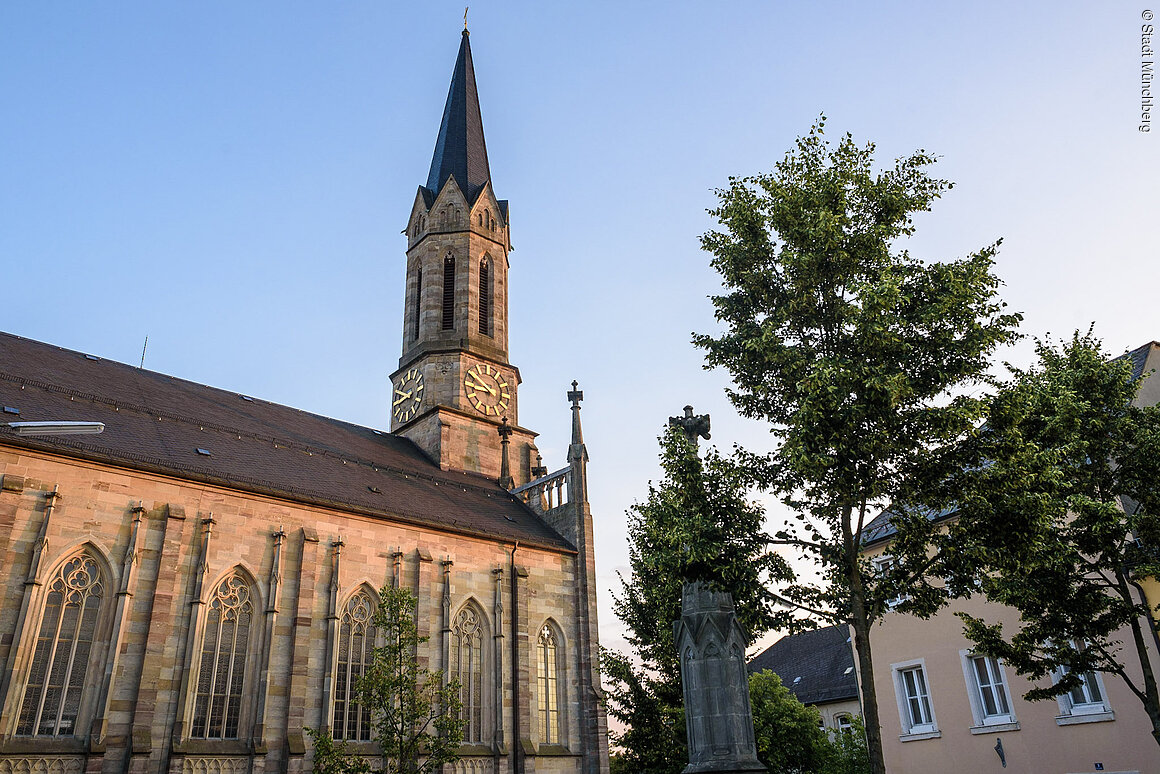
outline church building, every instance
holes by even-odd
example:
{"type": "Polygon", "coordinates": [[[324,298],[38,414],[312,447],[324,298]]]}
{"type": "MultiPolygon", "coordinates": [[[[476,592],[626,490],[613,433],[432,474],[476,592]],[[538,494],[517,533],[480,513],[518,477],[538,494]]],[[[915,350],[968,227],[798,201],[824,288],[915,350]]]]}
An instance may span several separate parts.
{"type": "Polygon", "coordinates": [[[595,568],[578,384],[560,385],[561,411],[571,404],[571,444],[550,472],[518,415],[521,375],[508,356],[509,209],[492,187],[468,34],[464,31],[428,177],[418,190],[407,224],[401,356],[390,387],[390,431],[363,427],[12,335],[0,333],[0,665],[0,774],[238,774],[311,771],[313,760],[309,729],[327,729],[362,754],[376,754],[367,713],[353,689],[377,636],[369,617],[384,583],[407,588],[416,596],[421,665],[459,680],[465,725],[460,760],[444,768],[450,774],[608,773],[607,731],[598,664],[595,568]]]}

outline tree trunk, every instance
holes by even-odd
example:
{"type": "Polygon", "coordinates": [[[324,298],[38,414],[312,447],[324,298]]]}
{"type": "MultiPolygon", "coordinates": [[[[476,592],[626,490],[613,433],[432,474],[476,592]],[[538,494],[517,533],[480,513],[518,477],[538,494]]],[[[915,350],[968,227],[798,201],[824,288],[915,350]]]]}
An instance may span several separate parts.
{"type": "MultiPolygon", "coordinates": [[[[1134,616],[1130,623],[1134,643],[1141,667],[1144,686],[1142,702],[1152,724],[1152,737],[1160,745],[1160,695],[1139,616],[1134,616]]],[[[1127,604],[1135,604],[1128,585],[1128,580],[1122,572],[1117,572],[1117,579],[1120,592],[1127,604]]],[[[1147,614],[1147,620],[1155,641],[1155,624],[1150,611],[1147,614]]],[[[1142,589],[1137,585],[1143,603],[1147,608],[1148,600],[1142,589]]]]}
{"type": "Polygon", "coordinates": [[[863,714],[870,767],[870,774],[886,774],[879,714],[878,710],[870,641],[870,623],[866,609],[865,596],[858,558],[858,547],[855,543],[850,521],[853,508],[847,504],[843,518],[843,533],[845,552],[845,568],[851,596],[851,614],[854,631],[854,645],[858,660],[863,714]]]}
{"type": "Polygon", "coordinates": [[[870,625],[866,618],[864,601],[859,590],[852,598],[852,610],[855,650],[857,654],[861,685],[863,718],[866,732],[871,774],[886,774],[883,753],[883,747],[875,684],[869,633],[870,625]]]}

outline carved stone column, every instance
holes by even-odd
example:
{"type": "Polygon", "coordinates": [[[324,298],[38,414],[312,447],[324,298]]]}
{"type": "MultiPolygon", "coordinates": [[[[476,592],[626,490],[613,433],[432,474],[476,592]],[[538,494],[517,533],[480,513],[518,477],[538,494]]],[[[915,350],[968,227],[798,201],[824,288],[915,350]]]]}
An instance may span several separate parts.
{"type": "Polygon", "coordinates": [[[746,635],[737,621],[731,595],[725,592],[715,592],[700,583],[685,583],[682,589],[682,616],[674,625],[675,640],[680,658],[689,758],[689,764],[682,774],[737,774],[768,771],[757,759],[745,661],[746,635]]]}

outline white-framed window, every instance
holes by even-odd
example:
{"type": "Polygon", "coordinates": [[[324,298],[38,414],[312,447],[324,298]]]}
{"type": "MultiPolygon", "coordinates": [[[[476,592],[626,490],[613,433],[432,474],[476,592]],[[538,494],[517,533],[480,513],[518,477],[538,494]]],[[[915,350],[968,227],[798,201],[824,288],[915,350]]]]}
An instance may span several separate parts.
{"type": "Polygon", "coordinates": [[[848,714],[843,713],[836,716],[835,721],[836,727],[839,732],[849,732],[853,729],[852,717],[848,714]]]}
{"type": "Polygon", "coordinates": [[[964,650],[960,651],[969,700],[976,728],[1015,723],[1015,718],[1012,701],[1003,666],[998,659],[964,650]]]}
{"type": "MultiPolygon", "coordinates": [[[[1062,725],[1078,722],[1094,722],[1114,719],[1107,697],[1102,678],[1098,672],[1085,672],[1079,674],[1080,684],[1057,698],[1060,714],[1056,722],[1062,725]]],[[[1057,680],[1072,671],[1062,666],[1058,673],[1057,680]]],[[[1085,648],[1085,644],[1072,642],[1073,647],[1081,651],[1085,648]]]]}
{"type": "MultiPolygon", "coordinates": [[[[897,562],[895,558],[891,556],[880,556],[872,559],[875,571],[878,576],[885,576],[896,566],[897,562]]],[[[886,600],[887,607],[893,609],[903,602],[909,599],[909,595],[905,594],[900,594],[897,596],[886,600]]]]}
{"type": "Polygon", "coordinates": [[[905,742],[907,736],[921,735],[926,738],[940,735],[938,730],[923,658],[891,665],[900,717],[902,736],[905,742]]]}

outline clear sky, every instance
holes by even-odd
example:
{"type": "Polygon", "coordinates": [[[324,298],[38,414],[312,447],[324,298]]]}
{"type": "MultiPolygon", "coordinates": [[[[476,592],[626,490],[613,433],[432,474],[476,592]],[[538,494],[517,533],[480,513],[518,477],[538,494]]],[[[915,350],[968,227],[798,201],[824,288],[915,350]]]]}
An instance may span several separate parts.
{"type": "MultiPolygon", "coordinates": [[[[656,474],[656,435],[687,402],[712,415],[714,443],[769,447],[767,428],[736,418],[724,397],[725,373],[703,371],[689,333],[715,330],[708,297],[718,286],[697,238],[713,224],[705,212],[729,176],[767,171],[823,111],[831,133],[875,141],[884,162],[922,147],[943,157],[935,172],[956,182],[907,247],[918,257],[949,260],[1003,238],[998,267],[1009,306],[1025,313],[1026,334],[1065,333],[1092,323],[1115,353],[1158,337],[1160,127],[1140,133],[1142,14],[1153,0],[1091,3],[492,2],[475,0],[468,17],[494,187],[511,205],[511,357],[522,373],[520,424],[537,431],[547,466],[563,466],[570,425],[565,392],[573,378],[582,384],[602,600],[602,637],[618,645],[608,592],[627,559],[623,513],[656,474]]],[[[398,364],[402,323],[404,227],[416,189],[426,176],[462,26],[462,4],[444,2],[145,2],[53,3],[13,0],[0,5],[0,329],[136,365],[148,335],[147,368],[366,425],[389,426],[389,375],[398,364]]],[[[1024,344],[1006,355],[1024,363],[1024,344]]]]}

